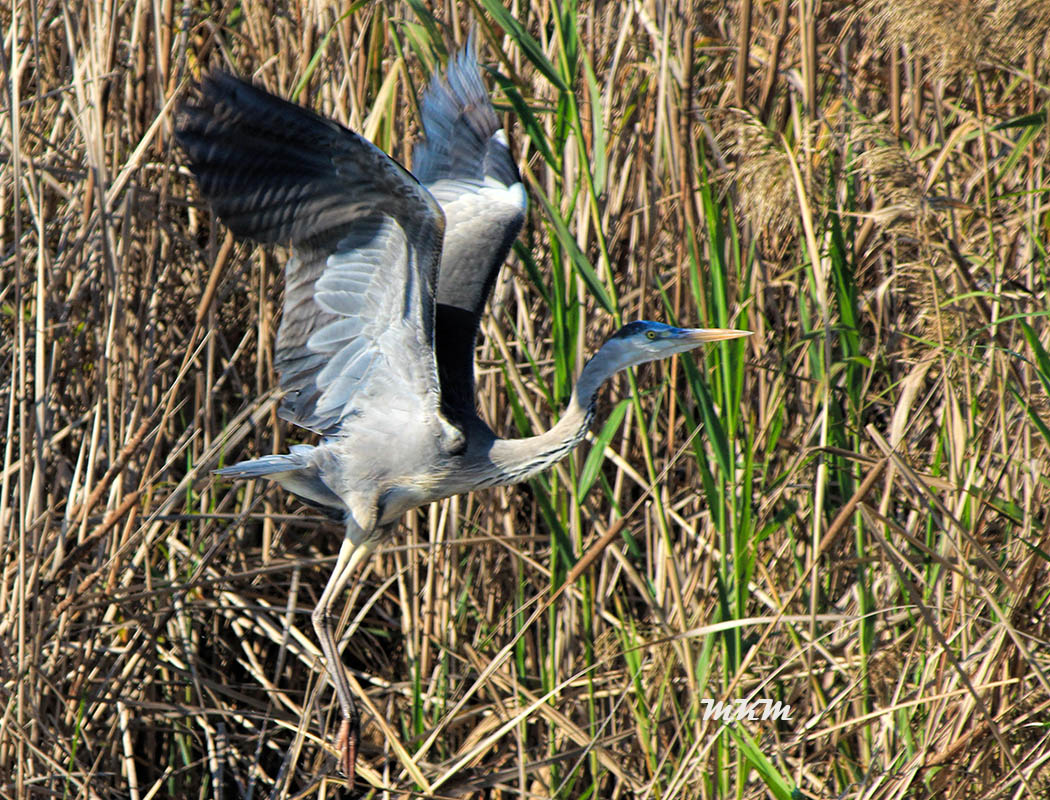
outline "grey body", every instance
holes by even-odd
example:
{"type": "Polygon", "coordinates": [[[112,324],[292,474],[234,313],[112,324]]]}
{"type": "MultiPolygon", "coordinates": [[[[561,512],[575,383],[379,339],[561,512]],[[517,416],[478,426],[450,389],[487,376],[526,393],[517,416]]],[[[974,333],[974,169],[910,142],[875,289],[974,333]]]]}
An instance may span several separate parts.
{"type": "Polygon", "coordinates": [[[292,245],[285,269],[285,298],[275,357],[284,393],[279,413],[290,422],[323,435],[318,446],[296,445],[290,453],[243,461],[219,471],[229,478],[268,478],[345,524],[346,532],[334,570],[314,613],[314,624],[345,719],[338,738],[344,771],[353,779],[358,716],[331,629],[332,607],[358,565],[406,511],[445,497],[485,487],[522,481],[560,460],[582,440],[592,420],[594,396],[607,377],[627,367],[692,349],[701,343],[745,335],[742,331],[675,328],[652,322],[631,322],[609,339],[583,369],[567,408],[554,428],[537,436],[515,440],[498,438],[475,410],[473,356],[481,316],[497,273],[523,223],[527,197],[484,86],[471,42],[440,76],[434,76],[421,102],[425,138],[414,152],[414,176],[356,133],[225,73],[214,72],[203,80],[197,100],[181,106],[176,134],[207,201],[234,233],[260,242],[292,245]]]}

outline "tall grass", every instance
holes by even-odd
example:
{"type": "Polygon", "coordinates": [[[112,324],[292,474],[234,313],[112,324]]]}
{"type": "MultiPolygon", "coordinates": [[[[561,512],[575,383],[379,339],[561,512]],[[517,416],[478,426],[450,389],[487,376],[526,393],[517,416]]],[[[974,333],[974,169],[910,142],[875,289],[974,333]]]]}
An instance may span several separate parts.
{"type": "Polygon", "coordinates": [[[304,434],[277,420],[272,338],[279,320],[282,254],[234,241],[201,203],[171,135],[173,105],[205,66],[223,64],[361,131],[403,161],[419,131],[417,94],[475,24],[483,62],[529,189],[530,219],[496,286],[479,353],[479,408],[497,432],[528,436],[554,422],[585,359],[620,323],[639,318],[752,329],[757,335],[644,368],[607,388],[590,445],[530,484],[454,498],[411,515],[347,593],[344,652],[366,709],[358,790],[373,797],[746,798],[1042,798],[1049,792],[1048,477],[1050,470],[1050,337],[1047,308],[1047,11],[1021,1],[693,4],[549,2],[286,4],[271,15],[255,4],[53,3],[17,0],[2,8],[4,93],[0,117],[0,452],[0,797],[333,797],[341,783],[330,744],[338,721],[309,622],[341,531],[268,486],[214,480],[209,471],[229,459],[284,450],[304,434]],[[765,699],[790,705],[790,718],[727,723],[707,717],[713,703],[765,699]]]}

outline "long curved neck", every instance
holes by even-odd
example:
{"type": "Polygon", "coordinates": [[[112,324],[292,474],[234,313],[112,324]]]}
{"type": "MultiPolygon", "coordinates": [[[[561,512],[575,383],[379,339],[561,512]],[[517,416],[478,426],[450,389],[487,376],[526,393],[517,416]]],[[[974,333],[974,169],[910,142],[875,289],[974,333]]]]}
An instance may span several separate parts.
{"type": "Polygon", "coordinates": [[[489,456],[505,479],[499,483],[515,483],[523,481],[545,470],[562,459],[583,440],[594,418],[594,398],[601,385],[621,367],[596,356],[586,364],[572,393],[567,408],[557,423],[550,430],[535,436],[519,439],[497,439],[492,445],[489,456]]]}

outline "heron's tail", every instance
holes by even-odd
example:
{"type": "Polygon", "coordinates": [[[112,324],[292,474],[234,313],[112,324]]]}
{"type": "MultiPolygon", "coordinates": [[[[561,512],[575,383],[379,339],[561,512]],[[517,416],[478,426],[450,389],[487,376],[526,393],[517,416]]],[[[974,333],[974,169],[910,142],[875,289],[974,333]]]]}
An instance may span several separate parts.
{"type": "Polygon", "coordinates": [[[288,454],[269,455],[256,459],[240,462],[215,471],[215,473],[224,477],[246,479],[269,476],[278,473],[295,471],[307,466],[306,459],[295,453],[288,454]]]}
{"type": "Polygon", "coordinates": [[[342,520],[347,512],[346,506],[325,482],[313,461],[312,454],[315,448],[307,445],[293,445],[289,454],[268,455],[257,459],[237,463],[216,471],[219,475],[230,478],[247,479],[264,477],[273,480],[308,504],[317,508],[334,519],[342,520]]]}

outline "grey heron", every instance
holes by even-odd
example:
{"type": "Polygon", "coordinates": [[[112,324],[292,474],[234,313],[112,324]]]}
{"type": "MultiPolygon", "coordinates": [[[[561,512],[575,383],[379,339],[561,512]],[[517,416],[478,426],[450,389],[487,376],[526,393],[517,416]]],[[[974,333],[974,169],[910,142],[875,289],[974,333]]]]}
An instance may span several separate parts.
{"type": "Polygon", "coordinates": [[[276,342],[275,365],[280,377],[282,419],[321,435],[318,445],[292,445],[291,452],[243,461],[218,471],[227,478],[266,478],[345,524],[345,533],[332,574],[311,617],[343,717],[336,743],[342,769],[353,784],[359,727],[358,714],[333,633],[333,607],[354,572],[407,511],[455,494],[523,481],[555,464],[581,442],[594,418],[596,393],[609,376],[629,367],[690,350],[704,343],[747,335],[746,330],[684,329],[647,321],[630,322],[615,333],[584,366],[563,416],[548,432],[522,439],[500,439],[479,416],[475,407],[473,358],[481,315],[498,272],[525,220],[526,194],[482,79],[473,42],[469,42],[444,72],[432,78],[421,102],[423,138],[413,151],[414,176],[363,137],[338,124],[221,71],[211,71],[178,113],[176,133],[205,199],[234,234],[260,243],[289,245],[283,311],[276,342]]]}

